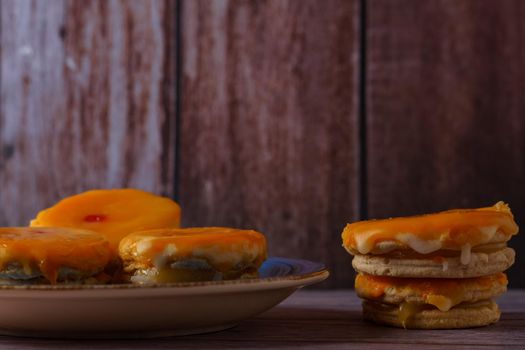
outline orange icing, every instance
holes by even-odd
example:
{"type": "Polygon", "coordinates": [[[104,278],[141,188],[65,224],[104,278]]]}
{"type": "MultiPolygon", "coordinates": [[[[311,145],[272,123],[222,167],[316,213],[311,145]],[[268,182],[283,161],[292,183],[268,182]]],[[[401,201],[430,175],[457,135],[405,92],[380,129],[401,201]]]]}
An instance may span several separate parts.
{"type": "Polygon", "coordinates": [[[30,223],[31,227],[67,227],[91,230],[103,234],[109,241],[114,255],[118,255],[118,244],[123,237],[135,231],[171,227],[178,227],[180,223],[180,209],[177,203],[170,199],[154,195],[144,191],[133,189],[114,189],[110,190],[92,190],[63,199],[53,206],[38,213],[37,217],[30,223]]]}
{"type": "Polygon", "coordinates": [[[68,267],[82,272],[95,273],[103,269],[108,262],[111,254],[108,242],[103,236],[91,231],[59,228],[37,228],[15,227],[0,228],[0,268],[4,268],[7,264],[16,262],[20,263],[23,269],[30,272],[32,268],[38,266],[44,277],[51,283],[56,283],[58,271],[61,267],[68,267]]]}
{"type": "Polygon", "coordinates": [[[254,259],[254,263],[257,267],[267,258],[266,240],[263,234],[252,230],[246,230],[218,227],[202,227],[204,228],[164,229],[134,233],[124,238],[120,244],[121,255],[125,259],[128,254],[132,255],[134,261],[152,267],[158,257],[167,254],[179,260],[191,258],[204,258],[216,269],[223,272],[235,268],[242,258],[254,259]]]}
{"type": "Polygon", "coordinates": [[[416,216],[364,221],[348,224],[342,233],[343,245],[353,253],[367,254],[376,247],[379,242],[392,241],[403,247],[407,247],[407,241],[416,241],[413,245],[432,244],[425,248],[425,253],[441,249],[460,249],[467,244],[471,247],[489,242],[496,233],[503,234],[509,239],[518,232],[518,227],[507,204],[499,201],[495,206],[477,209],[467,209],[451,210],[438,213],[416,216]]]}
{"type": "Polygon", "coordinates": [[[436,306],[443,311],[463,301],[462,298],[467,291],[474,290],[487,290],[497,286],[506,286],[508,282],[506,275],[503,273],[497,273],[492,275],[474,278],[457,279],[398,278],[383,276],[376,276],[361,274],[357,274],[355,282],[355,289],[359,296],[368,299],[378,300],[382,298],[387,292],[390,287],[396,290],[389,292],[401,295],[406,292],[416,294],[428,304],[436,306]]]}

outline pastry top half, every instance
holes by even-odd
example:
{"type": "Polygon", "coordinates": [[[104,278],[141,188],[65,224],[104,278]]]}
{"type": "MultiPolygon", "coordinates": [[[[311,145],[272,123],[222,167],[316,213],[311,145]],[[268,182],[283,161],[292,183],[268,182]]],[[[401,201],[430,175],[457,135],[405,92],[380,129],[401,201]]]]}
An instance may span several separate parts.
{"type": "Polygon", "coordinates": [[[438,213],[418,216],[393,218],[388,219],[364,221],[348,224],[342,233],[343,245],[348,252],[354,255],[373,254],[384,254],[399,250],[404,251],[411,251],[417,254],[428,254],[442,250],[451,250],[469,252],[471,248],[481,248],[485,247],[489,250],[500,249],[514,235],[518,233],[518,227],[508,205],[502,202],[498,202],[493,206],[484,208],[451,210],[438,213]]]}
{"type": "Polygon", "coordinates": [[[111,253],[108,241],[101,235],[91,231],[65,228],[39,228],[17,227],[0,228],[0,279],[7,280],[29,281],[33,280],[39,283],[54,283],[69,280],[80,280],[91,276],[103,270],[110,259],[111,253]]]}
{"type": "Polygon", "coordinates": [[[447,311],[462,303],[472,303],[493,298],[505,293],[508,282],[505,273],[499,273],[481,277],[461,279],[436,279],[414,278],[400,278],[381,276],[373,276],[359,273],[356,278],[355,287],[358,296],[364,299],[399,305],[431,305],[442,311],[447,311]]]}
{"type": "Polygon", "coordinates": [[[124,236],[137,231],[179,226],[181,213],[179,205],[171,199],[159,196],[143,191],[135,189],[103,189],[99,190],[92,190],[63,199],[50,208],[41,211],[30,224],[33,227],[66,227],[90,230],[103,234],[109,240],[114,256],[118,256],[118,246],[120,241],[124,236]]]}
{"type": "Polygon", "coordinates": [[[124,268],[127,272],[148,275],[153,271],[157,274],[170,270],[174,270],[213,271],[217,272],[224,276],[231,276],[236,279],[245,272],[251,272],[255,273],[267,256],[267,248],[265,236],[257,231],[218,227],[202,227],[204,228],[164,229],[137,232],[122,239],[119,248],[120,255],[123,261],[124,268]]]}

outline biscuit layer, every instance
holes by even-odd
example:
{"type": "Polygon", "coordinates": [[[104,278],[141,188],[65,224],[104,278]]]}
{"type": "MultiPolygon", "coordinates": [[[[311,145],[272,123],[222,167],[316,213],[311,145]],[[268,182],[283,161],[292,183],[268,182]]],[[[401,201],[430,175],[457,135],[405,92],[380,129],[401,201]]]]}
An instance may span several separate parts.
{"type": "Polygon", "coordinates": [[[463,264],[461,260],[461,256],[453,257],[437,257],[427,259],[421,258],[413,259],[391,258],[380,255],[356,255],[352,262],[354,269],[359,272],[379,276],[407,277],[416,278],[469,278],[489,275],[504,271],[514,264],[515,257],[515,253],[512,248],[506,247],[491,253],[471,252],[469,264],[463,264]]]}

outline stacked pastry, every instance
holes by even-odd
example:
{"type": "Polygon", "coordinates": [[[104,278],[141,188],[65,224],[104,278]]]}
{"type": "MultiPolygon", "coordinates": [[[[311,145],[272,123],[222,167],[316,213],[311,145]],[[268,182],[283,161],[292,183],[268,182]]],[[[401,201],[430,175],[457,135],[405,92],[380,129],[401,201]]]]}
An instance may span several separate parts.
{"type": "Polygon", "coordinates": [[[503,272],[514,263],[515,251],[507,246],[509,239],[518,232],[518,227],[507,204],[499,202],[490,208],[453,210],[427,215],[355,222],[346,226],[342,234],[344,248],[354,256],[353,267],[358,273],[355,283],[356,292],[363,300],[363,315],[366,320],[397,327],[431,329],[463,328],[487,325],[496,322],[500,316],[500,311],[493,299],[506,291],[507,279],[503,272]]]}

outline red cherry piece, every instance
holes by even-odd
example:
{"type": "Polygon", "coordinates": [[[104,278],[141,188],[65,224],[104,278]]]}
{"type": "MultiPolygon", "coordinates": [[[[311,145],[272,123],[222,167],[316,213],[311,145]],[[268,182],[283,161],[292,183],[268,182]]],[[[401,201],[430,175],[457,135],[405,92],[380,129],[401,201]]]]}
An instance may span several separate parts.
{"type": "Polygon", "coordinates": [[[106,220],[107,219],[106,215],[100,214],[91,214],[93,215],[88,215],[84,217],[84,221],[89,222],[101,222],[106,220]]]}

